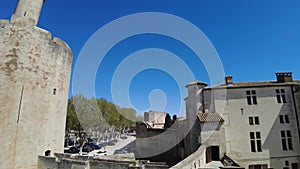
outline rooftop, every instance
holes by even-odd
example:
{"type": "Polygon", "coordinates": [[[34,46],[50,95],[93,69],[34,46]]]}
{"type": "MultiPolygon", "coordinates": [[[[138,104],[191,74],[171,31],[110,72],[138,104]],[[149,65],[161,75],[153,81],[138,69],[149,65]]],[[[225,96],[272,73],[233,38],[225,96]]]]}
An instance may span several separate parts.
{"type": "Polygon", "coordinates": [[[186,87],[187,87],[195,85],[202,85],[206,86],[208,85],[204,82],[198,81],[200,80],[196,80],[186,85],[186,87]]]}
{"type": "Polygon", "coordinates": [[[235,82],[228,85],[229,84],[221,84],[209,87],[207,88],[237,88],[254,87],[264,87],[275,86],[279,86],[296,85],[300,85],[300,80],[295,80],[292,82],[288,82],[280,83],[276,81],[270,81],[254,82],[235,82]]]}
{"type": "Polygon", "coordinates": [[[223,118],[217,113],[206,113],[198,112],[197,114],[198,118],[200,121],[200,123],[211,122],[224,122],[223,118]]]}

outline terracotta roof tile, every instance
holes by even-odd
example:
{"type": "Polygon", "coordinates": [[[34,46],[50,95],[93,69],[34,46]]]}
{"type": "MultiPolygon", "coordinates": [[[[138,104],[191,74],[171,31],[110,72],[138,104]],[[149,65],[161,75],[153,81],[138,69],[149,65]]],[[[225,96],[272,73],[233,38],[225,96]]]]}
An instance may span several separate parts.
{"type": "Polygon", "coordinates": [[[208,122],[224,122],[223,118],[217,113],[205,113],[199,112],[198,114],[197,112],[198,119],[199,119],[201,123],[208,122]]]}

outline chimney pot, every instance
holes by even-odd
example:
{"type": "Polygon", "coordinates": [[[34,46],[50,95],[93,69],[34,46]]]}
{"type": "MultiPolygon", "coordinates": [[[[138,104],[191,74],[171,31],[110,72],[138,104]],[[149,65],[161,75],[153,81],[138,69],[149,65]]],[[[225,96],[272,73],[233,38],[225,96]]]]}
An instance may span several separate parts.
{"type": "Polygon", "coordinates": [[[225,83],[226,85],[230,85],[233,84],[233,77],[231,76],[226,76],[225,79],[225,83]]]}
{"type": "Polygon", "coordinates": [[[278,83],[293,82],[292,72],[277,72],[276,75],[277,81],[278,83]]]}

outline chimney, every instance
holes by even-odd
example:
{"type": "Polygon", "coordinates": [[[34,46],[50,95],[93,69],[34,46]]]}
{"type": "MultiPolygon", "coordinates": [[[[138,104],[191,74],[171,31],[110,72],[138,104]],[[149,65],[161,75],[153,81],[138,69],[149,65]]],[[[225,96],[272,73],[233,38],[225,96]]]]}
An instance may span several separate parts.
{"type": "Polygon", "coordinates": [[[278,83],[293,82],[292,73],[293,72],[277,72],[276,75],[277,81],[278,83]]]}
{"type": "Polygon", "coordinates": [[[225,84],[228,85],[232,85],[233,83],[233,77],[231,76],[226,76],[225,79],[225,84]]]}

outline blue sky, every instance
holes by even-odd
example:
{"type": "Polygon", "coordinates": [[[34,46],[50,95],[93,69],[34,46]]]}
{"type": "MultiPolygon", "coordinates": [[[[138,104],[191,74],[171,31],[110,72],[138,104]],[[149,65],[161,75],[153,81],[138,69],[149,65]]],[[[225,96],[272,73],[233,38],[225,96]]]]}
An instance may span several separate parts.
{"type": "MultiPolygon", "coordinates": [[[[89,0],[83,1],[75,0],[71,1],[47,0],[44,5],[42,13],[40,17],[39,26],[52,32],[54,36],[59,37],[66,41],[72,49],[74,57],[73,68],[84,44],[95,32],[108,23],[121,17],[131,14],[145,12],[160,12],[174,15],[184,19],[198,27],[208,38],[215,48],[223,65],[226,75],[233,75],[235,81],[255,81],[274,80],[276,71],[292,71],[294,79],[300,79],[300,68],[299,64],[300,48],[300,1],[296,0],[281,1],[275,0],[195,0],[167,0],[163,1],[155,0],[89,0]]],[[[160,48],[171,52],[175,54],[186,63],[193,73],[196,79],[206,82],[211,85],[209,76],[203,64],[189,47],[180,41],[165,36],[153,34],[144,34],[128,38],[115,45],[107,54],[99,67],[95,81],[95,86],[96,97],[103,97],[113,102],[111,91],[111,81],[115,70],[126,57],[137,51],[150,48],[160,48]]],[[[151,104],[158,105],[153,107],[174,114],[178,114],[183,98],[179,90],[183,86],[178,86],[176,78],[166,72],[155,69],[148,69],[137,74],[130,84],[128,95],[134,108],[142,112],[149,109],[151,104]],[[166,108],[161,108],[164,103],[166,108]]],[[[0,18],[9,19],[15,8],[17,0],[0,0],[0,18]]],[[[88,89],[92,86],[84,86],[88,89]]],[[[182,94],[186,96],[186,91],[182,94]]],[[[106,42],[105,38],[102,43],[106,42]]]]}

